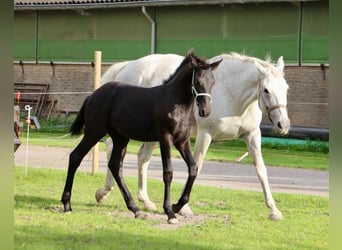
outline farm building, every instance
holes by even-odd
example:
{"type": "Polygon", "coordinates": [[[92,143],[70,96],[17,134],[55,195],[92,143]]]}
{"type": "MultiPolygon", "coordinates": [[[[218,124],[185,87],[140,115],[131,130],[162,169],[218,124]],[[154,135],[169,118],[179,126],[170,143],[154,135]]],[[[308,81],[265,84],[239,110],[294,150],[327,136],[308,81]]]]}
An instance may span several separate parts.
{"type": "MultiPolygon", "coordinates": [[[[329,4],[327,0],[288,1],[282,0],[154,0],[33,0],[14,0],[14,84],[38,85],[45,86],[47,94],[42,102],[40,113],[45,114],[51,112],[77,112],[84,99],[93,88],[93,63],[94,51],[102,51],[102,73],[114,62],[135,59],[153,53],[176,53],[184,56],[189,48],[194,48],[197,55],[209,57],[233,51],[261,58],[270,55],[273,60],[283,55],[286,64],[285,77],[290,87],[288,94],[288,110],[293,128],[307,128],[328,134],[328,95],[329,73],[328,26],[329,4]],[[51,94],[62,92],[74,94],[51,94]]],[[[266,117],[262,120],[265,126],[270,123],[266,117]]]]}

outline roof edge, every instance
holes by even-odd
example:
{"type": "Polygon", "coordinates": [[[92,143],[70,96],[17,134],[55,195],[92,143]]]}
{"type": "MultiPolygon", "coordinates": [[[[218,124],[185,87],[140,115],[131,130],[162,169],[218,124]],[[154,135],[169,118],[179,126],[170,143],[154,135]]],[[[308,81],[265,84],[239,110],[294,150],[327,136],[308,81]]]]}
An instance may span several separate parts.
{"type": "Polygon", "coordinates": [[[115,8],[141,7],[143,6],[149,7],[172,6],[180,6],[203,5],[216,5],[235,4],[258,3],[295,2],[299,2],[328,1],[330,0],[214,0],[210,1],[206,0],[164,0],[150,1],[147,0],[143,1],[139,1],[111,2],[107,3],[101,2],[97,2],[92,1],[88,3],[70,3],[66,2],[60,3],[29,3],[22,4],[14,3],[14,10],[55,10],[78,9],[92,9],[115,8]]]}

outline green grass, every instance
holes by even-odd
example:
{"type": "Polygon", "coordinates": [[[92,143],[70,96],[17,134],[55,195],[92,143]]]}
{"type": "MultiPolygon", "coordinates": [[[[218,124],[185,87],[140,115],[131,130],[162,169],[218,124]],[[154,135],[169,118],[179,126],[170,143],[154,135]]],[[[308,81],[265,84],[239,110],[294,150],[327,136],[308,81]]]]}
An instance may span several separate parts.
{"type": "MultiPolygon", "coordinates": [[[[167,217],[162,212],[162,195],[163,185],[161,181],[149,180],[150,197],[157,203],[158,211],[149,215],[162,214],[158,217],[153,216],[146,220],[135,219],[132,213],[128,212],[120,192],[116,188],[103,206],[95,206],[94,191],[103,184],[104,174],[93,175],[78,171],[75,177],[72,200],[73,214],[63,214],[60,199],[64,185],[66,172],[62,170],[28,168],[28,176],[23,167],[15,167],[14,208],[14,235],[15,249],[149,249],[272,249],[328,249],[328,231],[329,219],[328,198],[312,196],[282,194],[274,193],[274,197],[285,218],[284,220],[275,222],[268,219],[268,210],[265,205],[262,192],[252,192],[232,190],[195,185],[191,197],[191,203],[196,216],[178,227],[173,227],[166,224],[167,217]]],[[[183,188],[180,183],[173,183],[171,196],[173,201],[177,200],[183,188]]],[[[137,190],[137,178],[125,178],[126,182],[135,198],[137,190]]]]}

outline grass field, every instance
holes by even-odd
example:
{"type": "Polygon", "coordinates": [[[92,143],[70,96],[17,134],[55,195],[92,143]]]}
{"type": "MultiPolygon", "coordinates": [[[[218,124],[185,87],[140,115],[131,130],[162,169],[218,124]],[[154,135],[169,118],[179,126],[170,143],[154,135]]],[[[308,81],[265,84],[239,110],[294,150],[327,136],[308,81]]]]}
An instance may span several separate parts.
{"type": "MultiPolygon", "coordinates": [[[[15,249],[128,249],[197,249],[201,250],[222,249],[267,249],[329,249],[328,238],[329,217],[328,198],[314,196],[273,193],[277,205],[284,215],[284,220],[275,222],[268,219],[269,209],[265,206],[263,192],[241,191],[195,185],[191,194],[191,205],[196,217],[190,218],[179,217],[179,224],[175,226],[167,224],[167,217],[162,211],[163,183],[157,180],[148,180],[150,198],[157,203],[158,208],[157,212],[148,212],[148,220],[135,219],[132,213],[127,210],[120,192],[116,188],[103,206],[96,205],[94,191],[103,184],[104,174],[100,173],[93,175],[79,171],[75,177],[72,201],[73,213],[65,215],[60,200],[65,181],[66,173],[62,170],[29,168],[28,175],[25,175],[25,167],[15,166],[14,207],[14,239],[15,249]]],[[[314,143],[307,141],[300,145],[289,145],[269,142],[263,143],[263,155],[267,166],[284,166],[325,170],[329,169],[329,142],[314,143]]],[[[41,120],[41,130],[30,130],[30,144],[63,147],[75,147],[79,140],[79,137],[64,137],[74,117],[64,119],[53,117],[48,121],[41,120]]],[[[242,141],[215,142],[211,144],[205,160],[232,162],[246,152],[246,147],[242,141]]],[[[177,200],[184,186],[178,183],[173,183],[171,196],[173,203],[177,200]]],[[[126,182],[136,201],[137,178],[125,177],[126,182]]],[[[136,153],[141,143],[131,141],[128,148],[128,153],[136,153]]],[[[252,164],[250,155],[243,160],[242,164],[252,164]]],[[[24,130],[21,140],[26,141],[26,135],[24,130]]],[[[105,150],[104,144],[100,142],[100,150],[105,150]]],[[[173,151],[173,157],[179,157],[177,152],[173,151]]],[[[155,150],[154,155],[159,154],[159,150],[155,150]]],[[[137,205],[143,209],[142,204],[137,205]]]]}
{"type": "MultiPolygon", "coordinates": [[[[163,185],[160,181],[149,180],[150,197],[157,203],[158,212],[150,212],[147,220],[134,219],[134,215],[127,210],[120,192],[116,189],[103,206],[96,206],[93,192],[103,182],[104,174],[93,175],[82,172],[77,172],[75,179],[72,199],[73,213],[64,215],[60,201],[65,179],[65,171],[59,170],[30,168],[26,176],[24,167],[15,167],[15,184],[14,235],[15,249],[140,249],[266,249],[328,249],[328,231],[329,219],[328,198],[300,195],[279,194],[275,193],[274,197],[285,218],[284,220],[275,222],[268,219],[268,210],[265,205],[262,192],[252,192],[231,190],[195,185],[191,197],[192,208],[196,214],[194,218],[180,220],[179,226],[167,225],[167,219],[162,210],[162,195],[163,185]]],[[[178,199],[183,187],[180,183],[173,183],[171,197],[174,202],[178,199]]],[[[135,198],[137,190],[137,178],[125,178],[128,186],[135,198]]]]}

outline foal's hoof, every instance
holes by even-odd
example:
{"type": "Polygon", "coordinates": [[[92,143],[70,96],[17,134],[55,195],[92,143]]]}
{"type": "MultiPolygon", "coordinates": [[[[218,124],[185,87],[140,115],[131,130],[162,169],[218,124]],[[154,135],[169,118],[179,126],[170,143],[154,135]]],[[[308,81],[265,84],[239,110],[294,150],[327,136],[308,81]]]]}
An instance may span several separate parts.
{"type": "Polygon", "coordinates": [[[64,206],[64,213],[71,213],[72,211],[72,207],[71,209],[70,203],[65,203],[64,206]]]}
{"type": "Polygon", "coordinates": [[[139,211],[135,213],[135,218],[142,219],[143,220],[147,220],[149,216],[147,215],[149,214],[139,211]]]}
{"type": "Polygon", "coordinates": [[[276,221],[279,220],[283,220],[284,218],[281,212],[279,211],[275,212],[271,212],[269,216],[269,219],[276,221]]]}
{"type": "Polygon", "coordinates": [[[176,218],[170,218],[172,219],[168,219],[168,223],[171,224],[178,224],[178,219],[176,218]]]}

